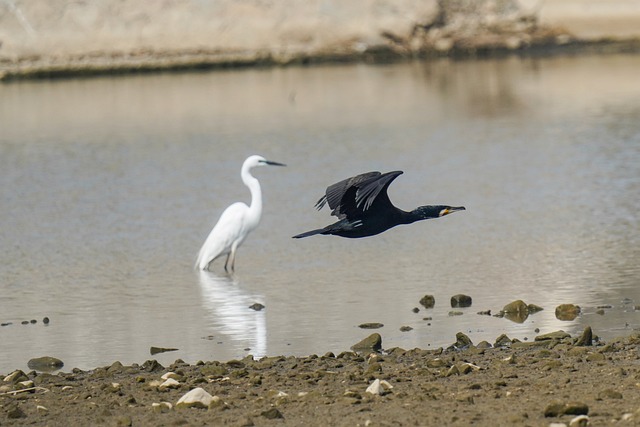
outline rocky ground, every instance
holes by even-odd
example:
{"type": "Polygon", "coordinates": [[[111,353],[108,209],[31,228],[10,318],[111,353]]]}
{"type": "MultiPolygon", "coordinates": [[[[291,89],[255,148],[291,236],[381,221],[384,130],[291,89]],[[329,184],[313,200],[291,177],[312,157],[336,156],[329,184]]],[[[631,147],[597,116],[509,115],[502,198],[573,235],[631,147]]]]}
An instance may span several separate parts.
{"type": "Polygon", "coordinates": [[[212,425],[253,426],[285,425],[298,426],[485,425],[516,425],[523,426],[640,424],[640,334],[605,343],[598,342],[588,327],[581,337],[571,337],[561,331],[537,337],[533,342],[518,342],[501,335],[494,343],[472,343],[460,332],[454,345],[446,349],[429,350],[392,348],[383,350],[381,336],[374,334],[353,347],[356,351],[305,357],[268,357],[255,361],[250,357],[226,362],[210,361],[189,365],[179,360],[165,368],[152,360],[139,365],[124,366],[118,362],[88,371],[59,372],[54,374],[16,371],[6,376],[0,386],[0,425],[32,425],[65,426],[81,425],[138,426],[212,425]],[[194,403],[178,402],[195,393],[200,395],[194,403]]]}

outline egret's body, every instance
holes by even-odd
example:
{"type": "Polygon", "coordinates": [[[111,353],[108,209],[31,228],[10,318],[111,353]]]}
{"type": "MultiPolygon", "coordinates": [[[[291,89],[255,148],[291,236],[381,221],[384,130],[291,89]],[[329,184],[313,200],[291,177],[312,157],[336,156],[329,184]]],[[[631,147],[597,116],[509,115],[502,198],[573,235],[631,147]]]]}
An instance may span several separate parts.
{"type": "Polygon", "coordinates": [[[358,238],[376,235],[398,225],[408,224],[425,219],[442,217],[456,211],[465,210],[464,206],[454,207],[443,205],[433,205],[421,206],[411,211],[404,211],[393,205],[388,197],[387,190],[392,181],[404,172],[400,171],[387,172],[383,174],[377,171],[362,174],[343,180],[328,187],[325,193],[315,205],[319,210],[327,203],[332,210],[331,214],[340,220],[321,229],[312,230],[292,237],[301,238],[318,234],[329,235],[335,235],[348,238],[358,238]]]}
{"type": "Polygon", "coordinates": [[[260,156],[254,155],[246,159],[241,170],[241,177],[244,184],[249,188],[251,195],[251,202],[249,206],[241,202],[237,202],[227,207],[216,224],[211,231],[200,250],[196,263],[196,268],[203,270],[208,270],[211,263],[216,259],[225,255],[227,256],[224,267],[227,272],[230,266],[231,271],[235,271],[235,259],[237,249],[244,241],[249,233],[257,227],[260,221],[262,213],[262,195],[259,181],[251,175],[250,170],[254,167],[268,165],[285,166],[280,163],[269,161],[260,156]]]}

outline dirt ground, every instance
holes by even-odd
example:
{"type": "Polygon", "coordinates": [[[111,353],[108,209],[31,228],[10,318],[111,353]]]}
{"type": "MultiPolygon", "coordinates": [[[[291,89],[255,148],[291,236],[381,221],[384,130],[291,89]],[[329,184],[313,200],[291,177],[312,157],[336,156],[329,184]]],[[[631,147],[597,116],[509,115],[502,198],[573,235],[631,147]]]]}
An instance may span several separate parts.
{"type": "MultiPolygon", "coordinates": [[[[59,372],[54,374],[18,371],[6,376],[0,386],[0,425],[88,426],[93,425],[120,426],[373,426],[487,425],[547,426],[554,423],[570,425],[640,425],[640,334],[605,343],[584,341],[559,333],[527,342],[512,342],[504,337],[486,349],[479,346],[430,350],[396,348],[304,357],[269,357],[258,360],[251,358],[224,362],[212,361],[190,365],[179,360],[165,368],[152,359],[140,365],[124,366],[118,363],[88,371],[59,372]],[[207,408],[176,407],[177,400],[198,386],[216,398],[207,408]],[[367,392],[368,387],[377,380],[384,380],[379,393],[367,392]],[[174,372],[168,388],[161,377],[168,372],[174,372]]],[[[458,346],[464,346],[464,337],[459,333],[458,346]]]]}

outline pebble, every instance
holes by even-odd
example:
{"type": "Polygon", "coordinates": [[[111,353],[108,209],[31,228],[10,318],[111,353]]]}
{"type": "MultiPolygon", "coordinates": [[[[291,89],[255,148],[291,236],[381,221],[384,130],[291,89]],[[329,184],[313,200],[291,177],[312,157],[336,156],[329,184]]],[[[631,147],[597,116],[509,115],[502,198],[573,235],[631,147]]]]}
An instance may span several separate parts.
{"type": "Polygon", "coordinates": [[[152,408],[154,412],[157,412],[162,413],[169,412],[173,407],[172,403],[166,402],[154,403],[156,402],[152,403],[152,408]]]}
{"type": "Polygon", "coordinates": [[[562,304],[557,306],[555,310],[555,315],[558,320],[569,321],[573,320],[580,314],[581,310],[579,306],[572,304],[562,304]]]}
{"type": "Polygon", "coordinates": [[[579,415],[571,420],[569,424],[570,427],[587,427],[589,424],[589,417],[586,415],[579,415]]]}
{"type": "Polygon", "coordinates": [[[180,387],[180,383],[174,379],[172,378],[168,378],[168,379],[159,385],[158,388],[159,390],[174,389],[178,388],[180,387]]]}
{"type": "Polygon", "coordinates": [[[176,404],[176,408],[185,407],[208,408],[214,400],[214,396],[210,395],[207,391],[199,387],[197,387],[187,393],[180,398],[176,404]]]}
{"type": "Polygon", "coordinates": [[[451,297],[451,306],[452,308],[463,307],[470,307],[472,304],[472,299],[470,296],[462,294],[458,294],[451,297]]]}
{"type": "Polygon", "coordinates": [[[367,387],[366,392],[375,395],[382,395],[392,388],[394,387],[385,380],[376,379],[367,387]]]}
{"type": "Polygon", "coordinates": [[[380,334],[374,333],[357,343],[350,348],[355,351],[359,351],[370,350],[377,351],[381,350],[382,346],[382,338],[380,334]]]}
{"type": "Polygon", "coordinates": [[[263,304],[259,303],[255,303],[251,305],[248,307],[256,311],[260,311],[266,307],[263,304]]]}
{"type": "Polygon", "coordinates": [[[15,384],[16,383],[29,380],[29,379],[24,372],[20,370],[16,370],[10,374],[5,377],[4,377],[3,381],[15,384]]]}
{"type": "Polygon", "coordinates": [[[420,299],[419,303],[423,306],[428,309],[434,307],[435,303],[435,299],[433,295],[425,295],[420,299]]]}
{"type": "Polygon", "coordinates": [[[385,325],[384,324],[375,322],[372,322],[368,323],[364,323],[359,325],[359,328],[364,329],[376,329],[381,328],[385,325]]]}
{"type": "Polygon", "coordinates": [[[27,366],[31,369],[48,372],[56,370],[61,368],[65,365],[61,360],[54,357],[44,356],[45,357],[32,358],[27,362],[27,366]]]}

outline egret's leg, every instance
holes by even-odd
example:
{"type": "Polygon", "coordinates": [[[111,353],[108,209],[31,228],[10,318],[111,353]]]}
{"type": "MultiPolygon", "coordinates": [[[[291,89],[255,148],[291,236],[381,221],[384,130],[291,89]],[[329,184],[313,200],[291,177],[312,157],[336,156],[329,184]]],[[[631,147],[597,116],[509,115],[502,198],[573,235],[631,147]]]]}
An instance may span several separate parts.
{"type": "Polygon", "coordinates": [[[233,244],[229,255],[230,255],[231,261],[231,271],[234,272],[235,272],[235,261],[237,245],[233,244]]]}
{"type": "MultiPolygon", "coordinates": [[[[228,268],[227,268],[229,261],[232,252],[228,253],[226,259],[224,266],[225,272],[228,272],[228,268]]],[[[232,265],[232,271],[233,269],[233,263],[232,265]]]]}

